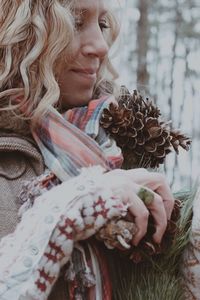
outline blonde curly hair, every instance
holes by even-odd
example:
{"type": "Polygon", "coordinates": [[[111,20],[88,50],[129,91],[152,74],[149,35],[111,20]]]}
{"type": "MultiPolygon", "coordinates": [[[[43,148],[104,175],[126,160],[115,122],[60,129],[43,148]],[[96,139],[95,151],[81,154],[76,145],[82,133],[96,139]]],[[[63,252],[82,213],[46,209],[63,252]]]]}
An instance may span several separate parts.
{"type": "MultiPolygon", "coordinates": [[[[65,57],[70,48],[70,41],[72,40],[74,32],[74,21],[71,13],[74,0],[19,0],[15,1],[9,0],[0,0],[0,110],[18,110],[31,119],[35,121],[42,116],[50,105],[57,106],[60,93],[59,85],[56,79],[56,69],[61,59],[65,57]],[[19,99],[18,104],[15,99],[19,99]]],[[[95,88],[94,93],[99,93],[108,92],[107,87],[110,85],[105,84],[108,80],[112,80],[116,74],[108,57],[106,57],[102,65],[95,88]]],[[[109,13],[109,17],[110,27],[108,39],[108,45],[111,46],[118,34],[118,26],[113,14],[109,13]]]]}

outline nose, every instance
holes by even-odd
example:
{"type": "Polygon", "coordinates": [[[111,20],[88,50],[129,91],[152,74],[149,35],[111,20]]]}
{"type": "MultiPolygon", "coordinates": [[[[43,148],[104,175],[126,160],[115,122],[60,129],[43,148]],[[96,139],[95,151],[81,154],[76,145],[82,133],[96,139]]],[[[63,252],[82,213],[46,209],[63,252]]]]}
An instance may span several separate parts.
{"type": "Polygon", "coordinates": [[[104,58],[107,54],[109,50],[109,47],[102,32],[100,28],[97,28],[87,33],[87,37],[84,38],[84,42],[82,48],[83,55],[88,56],[95,56],[100,58],[104,58]]]}

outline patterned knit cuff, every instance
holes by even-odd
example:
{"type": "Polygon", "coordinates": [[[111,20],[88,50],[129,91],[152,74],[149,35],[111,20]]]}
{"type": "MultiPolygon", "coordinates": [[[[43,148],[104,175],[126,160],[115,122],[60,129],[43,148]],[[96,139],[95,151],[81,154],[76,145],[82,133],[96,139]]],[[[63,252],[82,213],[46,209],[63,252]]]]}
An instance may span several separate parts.
{"type": "Polygon", "coordinates": [[[74,241],[86,239],[92,235],[111,218],[115,217],[119,217],[126,214],[127,206],[122,204],[120,199],[114,198],[110,189],[103,184],[103,169],[99,167],[91,167],[82,171],[81,175],[57,186],[37,198],[32,207],[24,213],[21,221],[14,233],[4,238],[0,245],[0,264],[1,268],[0,279],[0,298],[5,300],[16,299],[47,299],[52,287],[59,275],[60,269],[69,259],[73,249],[74,241]]]}

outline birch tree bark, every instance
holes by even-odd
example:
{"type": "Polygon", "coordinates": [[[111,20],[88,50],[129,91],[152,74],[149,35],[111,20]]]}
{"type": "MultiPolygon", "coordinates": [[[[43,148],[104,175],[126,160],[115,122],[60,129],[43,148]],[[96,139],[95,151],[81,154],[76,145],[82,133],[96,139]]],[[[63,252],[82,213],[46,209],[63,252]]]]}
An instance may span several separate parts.
{"type": "Polygon", "coordinates": [[[141,87],[141,85],[148,86],[149,82],[149,75],[147,67],[147,63],[148,45],[150,32],[149,31],[149,22],[148,18],[149,6],[149,0],[142,0],[138,1],[138,9],[140,13],[140,18],[138,23],[137,34],[137,82],[141,87]]]}

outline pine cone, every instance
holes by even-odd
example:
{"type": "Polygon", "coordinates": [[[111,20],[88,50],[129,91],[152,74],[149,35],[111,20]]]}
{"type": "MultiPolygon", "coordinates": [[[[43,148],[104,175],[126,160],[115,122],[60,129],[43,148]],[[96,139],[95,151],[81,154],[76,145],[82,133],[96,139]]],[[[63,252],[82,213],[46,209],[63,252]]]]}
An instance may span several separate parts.
{"type": "Polygon", "coordinates": [[[116,140],[117,144],[122,150],[124,158],[124,163],[123,168],[145,167],[145,168],[149,167],[153,168],[157,167],[164,162],[166,155],[170,153],[174,149],[178,155],[178,147],[180,146],[187,151],[191,143],[190,139],[184,135],[178,130],[171,130],[168,123],[165,122],[160,119],[161,116],[160,111],[148,98],[145,101],[140,94],[135,90],[132,96],[125,87],[122,87],[120,98],[118,100],[118,105],[111,103],[108,109],[104,109],[100,121],[101,126],[116,140]]]}
{"type": "Polygon", "coordinates": [[[178,130],[172,130],[171,133],[171,143],[173,147],[177,154],[179,154],[179,150],[178,147],[180,146],[187,151],[188,151],[191,143],[191,141],[184,135],[178,130]]]}
{"type": "Polygon", "coordinates": [[[154,242],[152,237],[155,232],[154,218],[150,215],[147,233],[143,239],[142,239],[137,247],[133,246],[131,242],[132,242],[133,236],[136,234],[137,230],[133,217],[129,213],[123,218],[118,220],[114,219],[111,220],[103,227],[97,232],[96,237],[99,240],[103,241],[108,248],[111,249],[115,248],[123,252],[127,256],[135,263],[138,263],[145,260],[147,256],[148,257],[157,255],[163,253],[168,250],[173,243],[175,239],[178,232],[177,222],[180,216],[181,201],[176,199],[174,207],[171,218],[168,222],[166,230],[162,240],[161,244],[159,245],[154,242]]]}

